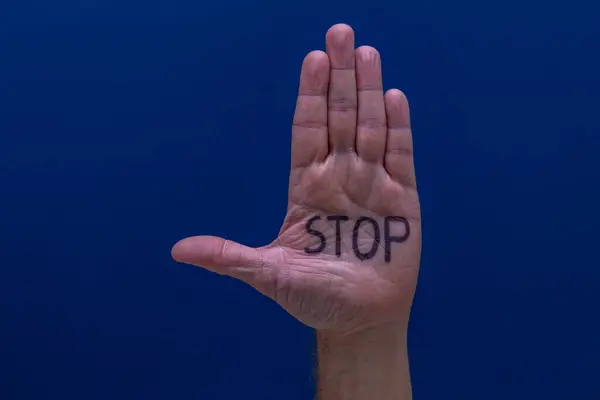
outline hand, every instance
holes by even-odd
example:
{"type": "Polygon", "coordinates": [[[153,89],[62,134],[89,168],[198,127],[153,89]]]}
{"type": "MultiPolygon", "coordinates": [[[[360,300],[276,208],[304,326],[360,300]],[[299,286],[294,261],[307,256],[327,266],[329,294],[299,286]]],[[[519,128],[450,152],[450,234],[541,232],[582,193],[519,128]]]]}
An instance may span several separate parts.
{"type": "Polygon", "coordinates": [[[300,321],[318,330],[344,335],[390,324],[407,324],[419,268],[421,245],[420,210],[415,178],[408,104],[404,94],[395,88],[383,94],[380,56],[375,48],[365,46],[354,49],[354,32],[349,26],[341,24],[331,27],[326,36],[326,52],[314,51],[308,54],[303,63],[296,109],[292,130],[292,161],[289,185],[288,211],[278,237],[271,244],[258,248],[251,248],[222,238],[201,236],[184,239],[173,247],[174,260],[203,267],[211,271],[241,279],[278,303],[300,321]]]}

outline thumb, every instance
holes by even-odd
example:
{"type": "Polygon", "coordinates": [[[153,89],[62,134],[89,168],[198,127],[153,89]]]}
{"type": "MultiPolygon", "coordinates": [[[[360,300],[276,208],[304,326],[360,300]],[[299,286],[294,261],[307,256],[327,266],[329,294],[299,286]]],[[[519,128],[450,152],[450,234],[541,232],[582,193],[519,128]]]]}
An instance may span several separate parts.
{"type": "Polygon", "coordinates": [[[264,255],[262,250],[245,246],[239,243],[213,236],[197,236],[184,239],[175,244],[171,252],[174,260],[183,263],[202,267],[210,271],[223,275],[227,275],[244,281],[252,285],[266,273],[265,269],[264,255]]]}

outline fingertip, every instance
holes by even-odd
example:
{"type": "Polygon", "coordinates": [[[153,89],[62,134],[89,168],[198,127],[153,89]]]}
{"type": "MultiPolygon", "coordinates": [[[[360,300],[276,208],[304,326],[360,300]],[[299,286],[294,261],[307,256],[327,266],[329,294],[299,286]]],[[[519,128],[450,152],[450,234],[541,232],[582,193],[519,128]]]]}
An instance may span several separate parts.
{"type": "Polygon", "coordinates": [[[388,124],[389,128],[401,128],[410,126],[410,116],[408,100],[405,94],[401,90],[393,88],[387,91],[384,96],[388,124]]]}
{"type": "Polygon", "coordinates": [[[189,245],[189,238],[185,238],[180,240],[172,246],[171,251],[171,256],[175,262],[185,263],[185,255],[190,252],[185,248],[189,245]]]}
{"type": "Polygon", "coordinates": [[[299,95],[326,95],[329,82],[330,65],[329,60],[329,56],[324,51],[316,50],[306,55],[303,61],[300,82],[299,95]]]}
{"type": "Polygon", "coordinates": [[[195,236],[182,239],[173,246],[171,253],[175,261],[195,265],[200,265],[205,262],[212,263],[219,253],[223,246],[223,239],[212,236],[195,236]]]}
{"type": "Polygon", "coordinates": [[[333,25],[328,29],[327,34],[328,38],[331,35],[335,35],[342,38],[347,38],[354,35],[354,31],[352,27],[350,25],[343,23],[338,23],[333,25]]]}
{"type": "Polygon", "coordinates": [[[388,89],[384,96],[391,101],[400,102],[407,102],[407,98],[405,94],[400,90],[396,88],[388,89]]]}
{"type": "Polygon", "coordinates": [[[304,58],[303,64],[310,63],[328,62],[329,58],[326,52],[321,50],[313,50],[308,53],[304,58]]]}
{"type": "Polygon", "coordinates": [[[371,46],[367,45],[362,45],[356,49],[357,61],[377,63],[380,58],[380,52],[375,48],[371,46]]]}
{"type": "Polygon", "coordinates": [[[336,24],[329,29],[326,34],[326,51],[329,55],[332,68],[337,69],[345,69],[350,70],[354,69],[355,59],[355,38],[353,29],[349,26],[345,24],[336,24]]]}

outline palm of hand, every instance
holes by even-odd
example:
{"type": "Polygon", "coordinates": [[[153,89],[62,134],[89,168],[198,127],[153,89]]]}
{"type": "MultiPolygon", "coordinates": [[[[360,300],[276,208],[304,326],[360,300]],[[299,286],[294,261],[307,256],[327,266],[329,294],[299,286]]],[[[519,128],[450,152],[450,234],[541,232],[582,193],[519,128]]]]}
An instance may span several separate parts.
{"type": "Polygon", "coordinates": [[[327,53],[314,51],[304,60],[292,136],[292,164],[290,178],[288,211],[278,238],[267,246],[256,249],[215,237],[196,237],[183,240],[174,247],[172,256],[179,261],[202,266],[212,271],[241,279],[276,301],[300,321],[317,329],[348,333],[391,322],[406,322],[412,301],[419,267],[421,244],[420,212],[412,156],[412,140],[409,125],[408,107],[404,94],[392,89],[383,95],[380,60],[377,50],[364,46],[355,51],[353,31],[347,25],[336,25],[327,33],[327,53]]]}

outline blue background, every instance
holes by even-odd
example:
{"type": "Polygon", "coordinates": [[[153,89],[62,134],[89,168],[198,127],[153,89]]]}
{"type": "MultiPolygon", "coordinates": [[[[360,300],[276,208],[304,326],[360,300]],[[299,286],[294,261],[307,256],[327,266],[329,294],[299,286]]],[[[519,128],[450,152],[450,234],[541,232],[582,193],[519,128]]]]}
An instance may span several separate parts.
{"type": "Polygon", "coordinates": [[[285,2],[272,0],[224,4],[186,0],[57,1],[3,0],[0,6],[0,398],[4,400],[39,399],[309,399],[313,397],[314,340],[312,331],[243,283],[170,261],[170,246],[182,237],[198,234],[222,235],[249,245],[267,244],[278,231],[286,206],[291,122],[301,62],[307,51],[323,47],[328,26],[342,21],[355,27],[358,45],[372,44],[382,52],[385,86],[403,89],[411,102],[424,226],[423,262],[409,336],[415,399],[596,399],[600,397],[600,258],[598,254],[600,152],[600,28],[598,7],[584,2],[378,1],[285,2]]]}

